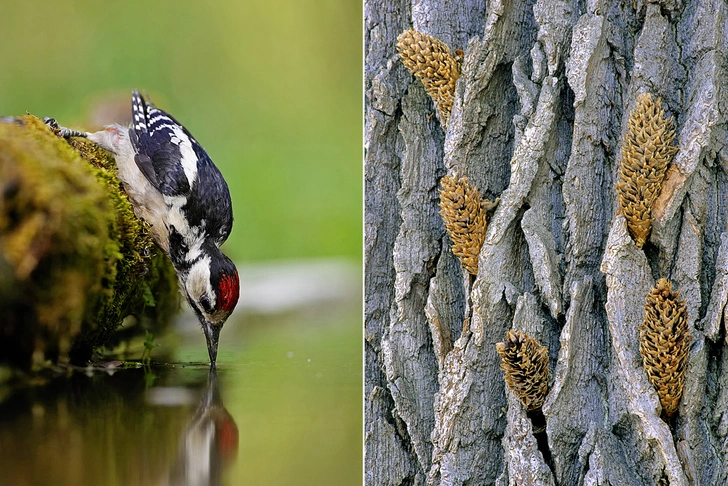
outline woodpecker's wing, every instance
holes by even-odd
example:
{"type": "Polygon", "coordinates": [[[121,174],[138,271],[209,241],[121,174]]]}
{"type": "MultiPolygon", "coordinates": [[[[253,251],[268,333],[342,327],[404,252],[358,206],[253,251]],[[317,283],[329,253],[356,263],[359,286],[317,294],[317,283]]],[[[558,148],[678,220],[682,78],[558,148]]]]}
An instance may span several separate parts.
{"type": "Polygon", "coordinates": [[[191,225],[203,228],[220,245],[227,239],[232,227],[232,207],[228,187],[221,174],[205,151],[185,128],[170,115],[146,101],[135,89],[132,98],[132,108],[133,122],[129,131],[132,144],[135,150],[135,161],[140,170],[154,187],[166,196],[183,196],[186,200],[183,209],[191,225]]]}
{"type": "Polygon", "coordinates": [[[132,108],[133,122],[130,132],[130,138],[136,153],[135,158],[136,164],[153,186],[166,196],[181,196],[189,194],[191,187],[191,183],[185,169],[196,172],[197,162],[192,154],[182,154],[180,133],[184,137],[184,132],[176,121],[163,111],[157,109],[151,104],[147,104],[143,98],[138,92],[134,90],[132,98],[132,108]]]}

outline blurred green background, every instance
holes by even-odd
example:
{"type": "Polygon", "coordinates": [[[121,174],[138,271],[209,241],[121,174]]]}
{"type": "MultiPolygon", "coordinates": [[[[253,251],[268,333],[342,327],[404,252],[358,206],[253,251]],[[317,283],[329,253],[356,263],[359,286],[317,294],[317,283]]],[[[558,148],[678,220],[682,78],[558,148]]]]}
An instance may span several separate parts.
{"type": "Polygon", "coordinates": [[[191,131],[225,175],[233,198],[235,225],[225,249],[234,261],[326,256],[331,255],[361,258],[361,15],[361,2],[329,0],[271,0],[199,2],[187,1],[55,1],[19,2],[0,0],[0,115],[31,114],[54,117],[63,125],[81,127],[101,100],[123,100],[126,111],[132,87],[148,92],[159,107],[169,112],[191,131]]]}

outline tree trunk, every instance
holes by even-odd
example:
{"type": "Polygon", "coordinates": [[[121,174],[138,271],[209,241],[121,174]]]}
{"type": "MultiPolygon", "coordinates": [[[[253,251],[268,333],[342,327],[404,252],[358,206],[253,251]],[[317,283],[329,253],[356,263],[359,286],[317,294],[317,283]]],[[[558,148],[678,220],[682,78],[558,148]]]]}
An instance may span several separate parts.
{"type": "Polygon", "coordinates": [[[728,109],[728,7],[723,0],[642,2],[570,2],[563,0],[366,0],[365,5],[365,293],[365,417],[366,485],[532,485],[712,485],[728,483],[728,382],[724,312],[728,291],[728,153],[724,147],[728,109]],[[679,149],[651,212],[655,218],[647,244],[637,248],[618,209],[615,189],[629,114],[642,91],[661,98],[666,115],[674,118],[679,149]],[[638,327],[645,317],[645,296],[662,276],[671,281],[685,299],[692,338],[683,396],[675,418],[663,421],[659,399],[641,362],[638,327]],[[476,278],[471,279],[454,255],[439,212],[439,180],[446,173],[466,175],[485,198],[501,200],[489,221],[476,278]],[[548,446],[537,442],[523,406],[505,385],[496,346],[511,328],[524,331],[549,349],[552,382],[543,408],[548,446]],[[445,130],[422,83],[407,71],[396,52],[397,35],[412,27],[464,52],[452,110],[445,130]]]}

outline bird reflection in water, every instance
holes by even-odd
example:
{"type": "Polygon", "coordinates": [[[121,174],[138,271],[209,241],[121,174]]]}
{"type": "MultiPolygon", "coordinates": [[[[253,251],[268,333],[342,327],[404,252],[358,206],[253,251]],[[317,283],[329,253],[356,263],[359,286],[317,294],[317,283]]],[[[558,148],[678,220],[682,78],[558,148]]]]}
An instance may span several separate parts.
{"type": "Polygon", "coordinates": [[[213,486],[223,484],[223,472],[237,460],[238,444],[238,429],[232,417],[224,407],[220,397],[215,368],[211,368],[203,395],[195,413],[187,425],[179,441],[177,456],[169,474],[167,484],[172,485],[199,486],[213,486]]]}

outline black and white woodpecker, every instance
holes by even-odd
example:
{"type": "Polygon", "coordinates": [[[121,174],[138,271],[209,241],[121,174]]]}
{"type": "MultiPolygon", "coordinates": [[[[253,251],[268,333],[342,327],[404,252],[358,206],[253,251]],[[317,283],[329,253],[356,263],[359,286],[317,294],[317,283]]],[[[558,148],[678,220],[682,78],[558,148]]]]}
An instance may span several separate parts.
{"type": "Polygon", "coordinates": [[[233,222],[232,205],[228,187],[222,175],[205,151],[185,127],[134,90],[132,94],[132,126],[111,125],[95,133],[79,132],[60,127],[60,136],[84,136],[114,154],[118,170],[118,175],[132,204],[135,214],[150,225],[152,237],[170,259],[177,273],[180,290],[199,319],[206,337],[211,366],[215,366],[221,328],[237,304],[239,293],[239,279],[235,264],[219,249],[230,233],[233,222]]]}

